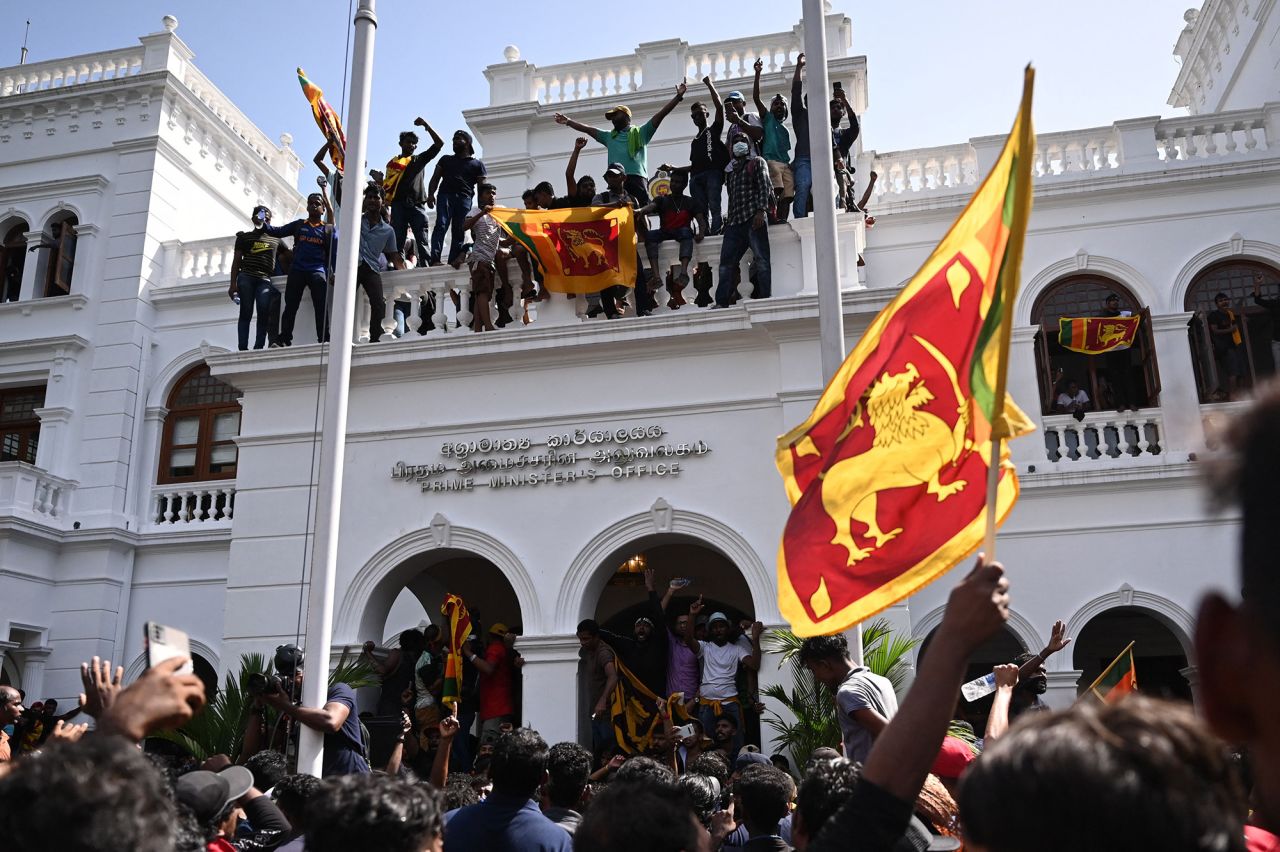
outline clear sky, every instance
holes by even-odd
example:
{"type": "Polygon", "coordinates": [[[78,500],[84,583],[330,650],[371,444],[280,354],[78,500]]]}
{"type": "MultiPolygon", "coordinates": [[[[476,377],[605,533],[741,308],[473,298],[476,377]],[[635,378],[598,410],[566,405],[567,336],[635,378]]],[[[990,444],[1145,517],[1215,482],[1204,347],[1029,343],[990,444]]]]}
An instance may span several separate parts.
{"type": "MultiPolygon", "coordinates": [[[[1179,67],[1171,51],[1191,0],[1079,0],[1066,4],[971,0],[963,4],[912,0],[872,4],[833,0],[833,8],[853,19],[853,53],[867,55],[870,107],[864,119],[864,148],[882,151],[947,144],[1007,130],[1015,111],[1023,66],[1030,59],[1038,69],[1035,118],[1039,131],[1103,126],[1121,118],[1176,114],[1165,104],[1179,67]]],[[[677,37],[695,43],[790,30],[801,18],[801,2],[753,0],[730,4],[664,0],[622,5],[625,13],[607,14],[611,4],[558,0],[451,3],[380,0],[369,162],[378,164],[395,152],[395,135],[421,113],[444,137],[463,124],[460,111],[489,103],[484,66],[503,61],[503,47],[515,43],[526,61],[544,65],[629,53],[641,42],[677,37]]],[[[160,30],[164,13],[179,18],[179,34],[196,53],[196,65],[273,139],[288,131],[305,163],[321,142],[293,73],[300,64],[338,107],[349,18],[347,0],[270,3],[133,0],[126,2],[5,0],[0,6],[0,66],[17,63],[25,18],[32,21],[30,62],[136,44],[137,36],[160,30]]],[[[310,184],[313,170],[309,164],[301,188],[310,184]]]]}

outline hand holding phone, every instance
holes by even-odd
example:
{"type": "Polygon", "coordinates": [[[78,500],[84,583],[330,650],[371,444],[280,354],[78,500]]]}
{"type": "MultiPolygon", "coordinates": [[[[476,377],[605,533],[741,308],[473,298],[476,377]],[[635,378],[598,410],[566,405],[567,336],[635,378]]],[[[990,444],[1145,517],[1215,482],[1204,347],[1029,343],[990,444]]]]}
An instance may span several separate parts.
{"type": "Polygon", "coordinates": [[[177,674],[184,675],[193,673],[189,637],[184,631],[153,622],[146,622],[144,642],[148,659],[148,667],[152,668],[165,660],[177,657],[185,658],[187,662],[177,670],[177,674]]]}

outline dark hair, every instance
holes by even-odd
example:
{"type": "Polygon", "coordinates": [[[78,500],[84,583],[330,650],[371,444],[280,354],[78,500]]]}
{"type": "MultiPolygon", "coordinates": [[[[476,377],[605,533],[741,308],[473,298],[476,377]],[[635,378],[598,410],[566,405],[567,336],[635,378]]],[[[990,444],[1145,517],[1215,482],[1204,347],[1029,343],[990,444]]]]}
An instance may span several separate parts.
{"type": "Polygon", "coordinates": [[[535,185],[532,190],[535,193],[543,193],[554,196],[554,189],[551,183],[547,181],[542,181],[535,185]]]}
{"type": "Polygon", "coordinates": [[[703,826],[709,828],[711,816],[715,811],[719,803],[720,783],[712,776],[693,773],[684,775],[677,779],[676,786],[685,792],[694,811],[696,817],[703,826]]]}
{"type": "Polygon", "coordinates": [[[1221,299],[1228,299],[1229,301],[1229,296],[1224,292],[1219,291],[1214,297],[1215,302],[1221,299]]]}
{"type": "Polygon", "coordinates": [[[354,774],[323,779],[319,793],[307,807],[306,849],[310,852],[336,852],[359,848],[384,850],[388,852],[417,852],[443,833],[441,798],[439,792],[425,785],[412,785],[388,775],[354,774]]]}
{"type": "Polygon", "coordinates": [[[194,812],[189,806],[182,803],[176,803],[176,812],[174,842],[174,852],[207,852],[207,846],[208,842],[205,837],[205,830],[200,824],[194,812]]]}
{"type": "Polygon", "coordinates": [[[848,643],[846,637],[842,634],[837,633],[829,636],[813,636],[805,639],[801,646],[799,653],[799,661],[801,665],[825,660],[848,659],[849,655],[848,643]]]}
{"type": "Polygon", "coordinates": [[[600,628],[597,622],[592,619],[585,619],[577,625],[576,633],[586,633],[591,636],[598,636],[600,628]]]}
{"type": "Polygon", "coordinates": [[[652,758],[645,756],[637,756],[627,759],[618,769],[614,779],[615,783],[635,782],[649,785],[656,784],[670,784],[675,780],[672,770],[652,758]]]}
{"type": "Polygon", "coordinates": [[[20,767],[0,778],[0,835],[7,850],[65,849],[70,850],[130,849],[139,852],[169,852],[173,847],[176,830],[176,808],[162,775],[134,745],[116,736],[97,735],[75,742],[47,742],[40,754],[26,759],[20,767]]]}
{"type": "Polygon", "coordinates": [[[734,793],[741,803],[743,812],[742,816],[752,835],[763,833],[776,833],[777,825],[787,813],[794,785],[789,775],[771,764],[752,764],[745,768],[734,784],[734,793]]]}
{"type": "Polygon", "coordinates": [[[490,772],[495,791],[532,796],[542,782],[547,765],[548,747],[545,741],[536,731],[526,728],[518,728],[500,736],[494,744],[490,772]]]}
{"type": "Polygon", "coordinates": [[[571,742],[562,742],[554,745],[549,749],[546,764],[549,779],[546,789],[548,797],[554,806],[572,808],[577,807],[591,775],[592,756],[590,752],[579,744],[571,742]]]}
{"type": "Polygon", "coordinates": [[[776,766],[784,771],[788,772],[791,768],[789,758],[783,754],[779,753],[770,756],[770,761],[776,766]]]}
{"type": "Polygon", "coordinates": [[[1271,625],[1273,636],[1280,640],[1280,574],[1274,570],[1274,531],[1280,527],[1280,502],[1274,498],[1274,483],[1280,475],[1280,383],[1273,381],[1258,393],[1255,404],[1235,419],[1228,431],[1226,443],[1231,453],[1213,470],[1214,478],[1225,501],[1237,504],[1243,509],[1240,551],[1242,595],[1246,604],[1260,616],[1262,623],[1271,625]]]}
{"type": "Polygon", "coordinates": [[[244,765],[252,774],[254,787],[261,791],[266,791],[272,788],[289,773],[284,755],[276,751],[264,750],[253,755],[246,760],[244,765]]]}
{"type": "Polygon", "coordinates": [[[1037,714],[1020,722],[973,763],[962,780],[958,796],[967,838],[993,852],[1077,850],[1086,848],[1100,852],[1142,849],[1217,850],[1232,852],[1244,849],[1242,827],[1245,816],[1243,793],[1222,744],[1212,737],[1187,706],[1131,695],[1115,705],[1086,700],[1065,711],[1037,714]],[[1087,821],[1054,817],[1089,813],[1087,821]],[[1047,819],[1055,826],[1051,832],[1043,831],[1047,819]]]}
{"type": "Polygon", "coordinates": [[[307,198],[308,204],[313,197],[319,200],[322,205],[324,197],[322,193],[316,192],[308,194],[307,198]]]}
{"type": "Polygon", "coordinates": [[[709,751],[701,754],[686,766],[687,772],[705,775],[715,778],[723,789],[727,783],[730,772],[729,764],[725,757],[717,751],[709,751]]]}
{"type": "Polygon", "coordinates": [[[406,139],[416,145],[419,141],[419,138],[415,132],[411,131],[404,131],[399,134],[399,141],[403,143],[406,139]]]}
{"type": "Polygon", "coordinates": [[[725,713],[721,713],[715,717],[715,723],[717,724],[721,721],[727,721],[731,723],[736,731],[740,726],[737,720],[734,716],[725,713]]]}
{"type": "Polygon", "coordinates": [[[483,182],[479,184],[477,189],[478,193],[489,192],[497,193],[497,189],[494,184],[487,182],[483,182]]]}
{"type": "Polygon", "coordinates": [[[799,786],[796,803],[796,819],[801,822],[809,838],[815,838],[820,830],[842,805],[851,799],[858,780],[858,769],[854,764],[843,757],[830,760],[811,760],[812,766],[799,786]]]}
{"type": "MultiPolygon", "coordinates": [[[[231,817],[232,813],[238,806],[237,802],[233,801],[227,803],[215,814],[202,824],[197,823],[199,829],[206,844],[216,840],[221,833],[221,826],[231,817]]],[[[200,816],[193,813],[197,820],[200,816]]]]}
{"type": "Polygon", "coordinates": [[[523,192],[521,197],[523,201],[528,201],[533,198],[535,193],[533,189],[527,189],[523,192]]]}
{"type": "Polygon", "coordinates": [[[694,811],[685,793],[673,785],[659,784],[615,783],[594,797],[574,836],[574,852],[679,852],[696,849],[701,829],[695,821],[694,811]]]}
{"type": "Polygon", "coordinates": [[[306,822],[306,810],[308,803],[319,794],[321,787],[321,779],[305,774],[287,775],[276,783],[272,792],[273,799],[277,806],[286,816],[295,830],[305,830],[306,822]]]}
{"type": "Polygon", "coordinates": [[[450,773],[447,779],[444,794],[445,810],[449,811],[479,803],[480,799],[479,795],[472,785],[473,777],[470,773],[450,773]]]}

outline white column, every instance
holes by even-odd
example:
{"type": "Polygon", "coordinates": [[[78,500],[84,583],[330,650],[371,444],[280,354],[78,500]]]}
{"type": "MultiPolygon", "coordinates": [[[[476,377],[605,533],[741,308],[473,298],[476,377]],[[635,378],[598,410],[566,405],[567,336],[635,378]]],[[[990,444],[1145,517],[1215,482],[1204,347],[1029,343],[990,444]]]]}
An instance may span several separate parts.
{"type": "Polygon", "coordinates": [[[536,729],[549,744],[565,741],[579,742],[578,714],[582,703],[578,691],[579,643],[575,634],[555,636],[520,637],[516,647],[525,661],[522,672],[524,686],[521,724],[536,729]]]}
{"type": "Polygon", "coordinates": [[[1044,698],[1045,703],[1055,709],[1065,709],[1075,702],[1078,696],[1079,680],[1083,671],[1079,670],[1068,669],[1057,671],[1046,672],[1048,685],[1044,698]]]}
{"type": "Polygon", "coordinates": [[[24,234],[27,246],[27,251],[20,290],[19,301],[28,301],[44,294],[42,290],[38,292],[36,283],[37,277],[37,268],[45,253],[43,250],[37,248],[41,243],[43,235],[40,230],[32,230],[24,234]]]}
{"type": "Polygon", "coordinates": [[[61,475],[72,468],[73,464],[60,464],[60,454],[72,412],[68,407],[43,407],[33,410],[40,422],[40,438],[37,450],[36,466],[50,473],[61,475]]]}
{"type": "Polygon", "coordinates": [[[1187,328],[1192,313],[1152,316],[1153,335],[1161,382],[1160,405],[1163,416],[1165,433],[1161,438],[1164,454],[1192,452],[1203,445],[1203,429],[1187,328]]]}
{"type": "Polygon", "coordinates": [[[46,647],[18,649],[13,652],[15,658],[21,662],[22,668],[22,689],[26,692],[28,704],[43,698],[45,668],[47,660],[53,649],[46,647]]]}

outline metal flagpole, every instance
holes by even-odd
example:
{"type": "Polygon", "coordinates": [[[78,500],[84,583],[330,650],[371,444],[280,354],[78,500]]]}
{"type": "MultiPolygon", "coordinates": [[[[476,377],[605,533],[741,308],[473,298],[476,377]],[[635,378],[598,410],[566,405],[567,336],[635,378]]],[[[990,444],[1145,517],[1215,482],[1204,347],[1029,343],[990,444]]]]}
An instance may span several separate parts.
{"type": "MultiPolygon", "coordinates": [[[[340,235],[331,316],[332,323],[330,353],[327,376],[314,542],[304,645],[307,659],[302,695],[303,706],[320,709],[326,703],[343,476],[349,386],[355,307],[354,299],[358,261],[363,173],[367,152],[367,136],[376,28],[375,0],[360,0],[354,20],[354,46],[351,72],[348,146],[345,153],[345,203],[340,204],[338,230],[340,235]]],[[[297,772],[318,776],[322,775],[323,733],[301,725],[297,772]]]]}
{"type": "MultiPolygon", "coordinates": [[[[808,115],[812,185],[816,279],[818,295],[821,367],[824,386],[831,381],[846,357],[840,287],[840,260],[837,243],[836,202],[834,187],[834,162],[828,94],[831,90],[828,76],[824,0],[803,0],[802,12],[806,61],[806,87],[809,98],[808,115]]],[[[855,662],[861,664],[863,657],[860,627],[849,632],[855,662]]]]}

